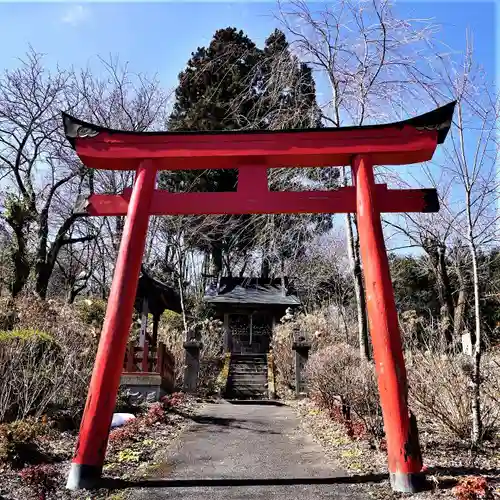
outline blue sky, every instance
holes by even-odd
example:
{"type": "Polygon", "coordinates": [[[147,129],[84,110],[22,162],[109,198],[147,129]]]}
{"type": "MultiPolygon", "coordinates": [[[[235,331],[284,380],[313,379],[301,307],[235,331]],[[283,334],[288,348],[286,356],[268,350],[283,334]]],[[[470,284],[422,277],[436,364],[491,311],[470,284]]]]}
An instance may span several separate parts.
{"type": "MultiPolygon", "coordinates": [[[[97,63],[97,55],[107,58],[118,55],[122,62],[128,62],[132,71],[158,75],[165,87],[172,88],[176,85],[178,73],[183,69],[192,52],[199,46],[208,44],[216,29],[234,25],[245,32],[261,47],[265,39],[279,24],[273,16],[276,10],[276,3],[235,1],[231,2],[144,2],[30,3],[20,2],[4,3],[0,2],[0,69],[13,68],[31,44],[36,51],[46,53],[46,66],[53,67],[58,63],[63,67],[83,67],[97,63]]],[[[395,14],[401,18],[430,18],[442,27],[437,37],[446,45],[457,51],[464,50],[466,28],[472,30],[476,58],[485,68],[488,74],[495,76],[499,53],[495,54],[495,46],[500,47],[500,39],[495,32],[495,19],[500,26],[500,1],[418,1],[400,0],[395,2],[395,14]]],[[[403,171],[420,172],[414,167],[398,167],[403,171]]]]}
{"type": "MultiPolygon", "coordinates": [[[[132,70],[158,74],[166,87],[174,86],[178,74],[183,68],[192,51],[198,46],[207,44],[216,28],[235,26],[242,29],[259,45],[278,24],[272,15],[277,5],[273,2],[204,2],[200,3],[182,2],[158,2],[68,3],[64,2],[50,3],[39,2],[33,3],[0,3],[0,37],[2,49],[0,53],[0,68],[12,67],[30,44],[38,51],[47,54],[46,61],[49,66],[56,65],[81,67],[95,61],[97,53],[105,58],[110,54],[119,55],[121,61],[129,61],[132,70]]],[[[494,43],[495,2],[456,2],[406,1],[397,1],[396,12],[401,17],[433,18],[442,26],[439,38],[448,45],[458,50],[463,49],[465,30],[468,26],[473,31],[476,55],[490,74],[494,74],[495,64],[494,43]]]]}

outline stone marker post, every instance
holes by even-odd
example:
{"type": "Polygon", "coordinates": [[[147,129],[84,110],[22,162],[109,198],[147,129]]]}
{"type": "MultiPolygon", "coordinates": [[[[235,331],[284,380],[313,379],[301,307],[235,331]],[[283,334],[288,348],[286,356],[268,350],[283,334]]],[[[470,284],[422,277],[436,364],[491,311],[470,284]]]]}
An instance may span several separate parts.
{"type": "Polygon", "coordinates": [[[188,339],[184,342],[183,346],[185,350],[184,382],[183,385],[184,391],[188,393],[192,393],[196,392],[200,363],[200,352],[203,346],[202,342],[197,337],[196,332],[190,331],[188,334],[188,339]]]}
{"type": "Polygon", "coordinates": [[[306,393],[307,391],[305,376],[304,371],[305,365],[308,359],[309,349],[310,351],[311,346],[310,342],[306,341],[305,337],[299,336],[298,340],[294,341],[292,348],[295,352],[295,381],[296,395],[298,398],[302,394],[306,393]]]}

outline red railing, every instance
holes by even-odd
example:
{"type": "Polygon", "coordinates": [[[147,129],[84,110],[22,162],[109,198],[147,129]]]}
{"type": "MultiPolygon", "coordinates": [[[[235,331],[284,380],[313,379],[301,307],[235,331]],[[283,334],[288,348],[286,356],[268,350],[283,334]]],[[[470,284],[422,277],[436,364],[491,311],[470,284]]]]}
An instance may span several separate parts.
{"type": "Polygon", "coordinates": [[[136,346],[132,343],[128,345],[125,356],[123,369],[124,373],[152,373],[159,374],[162,379],[162,383],[168,387],[173,388],[174,382],[175,359],[171,352],[167,350],[164,344],[160,343],[157,348],[152,346],[146,341],[143,348],[136,346]]]}

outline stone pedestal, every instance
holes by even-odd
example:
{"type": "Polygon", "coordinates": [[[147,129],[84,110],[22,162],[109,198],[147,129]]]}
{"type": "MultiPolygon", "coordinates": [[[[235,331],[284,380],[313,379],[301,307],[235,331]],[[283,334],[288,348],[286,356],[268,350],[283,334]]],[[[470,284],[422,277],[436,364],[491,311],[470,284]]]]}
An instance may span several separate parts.
{"type": "Polygon", "coordinates": [[[190,393],[194,393],[197,388],[197,384],[200,362],[200,352],[203,345],[200,340],[193,339],[186,341],[183,345],[185,352],[184,381],[183,386],[185,392],[190,393]]]}
{"type": "Polygon", "coordinates": [[[162,379],[160,374],[154,373],[136,372],[134,373],[123,373],[121,376],[121,381],[120,383],[131,402],[135,404],[138,404],[142,402],[150,402],[159,401],[166,393],[165,389],[162,384],[162,379]]]}
{"type": "Polygon", "coordinates": [[[311,347],[310,342],[307,342],[304,337],[299,337],[299,339],[293,343],[292,349],[294,350],[295,354],[295,384],[296,396],[298,397],[307,393],[307,389],[304,370],[308,357],[309,351],[311,347]]]}

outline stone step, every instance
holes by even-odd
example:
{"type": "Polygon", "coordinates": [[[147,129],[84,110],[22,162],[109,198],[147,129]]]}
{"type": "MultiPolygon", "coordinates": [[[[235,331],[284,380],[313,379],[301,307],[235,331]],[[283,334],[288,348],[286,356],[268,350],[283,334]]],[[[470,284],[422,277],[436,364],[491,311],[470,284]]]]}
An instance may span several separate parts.
{"type": "Polygon", "coordinates": [[[251,360],[246,359],[242,360],[231,360],[231,364],[238,365],[266,365],[268,361],[264,360],[251,360]]]}
{"type": "Polygon", "coordinates": [[[267,366],[248,366],[237,365],[233,366],[230,366],[229,369],[230,371],[245,372],[260,372],[262,373],[267,372],[267,366]]]}
{"type": "Polygon", "coordinates": [[[264,364],[264,366],[257,366],[239,365],[235,365],[230,367],[231,372],[232,371],[247,372],[263,372],[261,373],[267,372],[267,368],[264,364]]]}
{"type": "Polygon", "coordinates": [[[260,377],[267,378],[267,371],[263,371],[259,372],[255,371],[250,372],[248,371],[230,371],[229,376],[236,377],[251,377],[249,378],[256,377],[260,377]]]}
{"type": "Polygon", "coordinates": [[[236,354],[238,355],[233,354],[231,357],[231,361],[251,361],[266,362],[267,360],[267,356],[265,355],[258,355],[260,354],[254,355],[246,355],[236,354]]]}
{"type": "Polygon", "coordinates": [[[231,381],[228,383],[228,387],[233,388],[243,388],[247,387],[258,388],[262,388],[264,391],[267,387],[267,380],[254,381],[250,380],[239,380],[235,381],[231,381]]]}
{"type": "Polygon", "coordinates": [[[267,380],[267,373],[258,373],[252,372],[254,373],[242,372],[230,372],[229,375],[230,378],[235,379],[247,378],[250,379],[263,379],[267,380]]]}
{"type": "Polygon", "coordinates": [[[259,367],[235,366],[231,366],[230,368],[230,372],[247,373],[267,373],[268,370],[267,367],[259,367]]]}
{"type": "Polygon", "coordinates": [[[264,385],[260,384],[253,385],[249,384],[244,384],[246,385],[234,385],[236,386],[230,385],[229,388],[229,392],[233,392],[237,391],[242,392],[242,391],[255,392],[259,392],[264,393],[268,390],[267,389],[264,385]]]}
{"type": "Polygon", "coordinates": [[[231,391],[228,397],[232,399],[253,399],[257,400],[262,399],[267,399],[267,392],[263,391],[257,391],[239,390],[231,391]]]}
{"type": "Polygon", "coordinates": [[[248,378],[244,379],[238,379],[234,380],[234,379],[230,381],[229,385],[234,387],[250,385],[255,386],[257,385],[264,386],[267,384],[267,379],[251,379],[248,378]]]}

